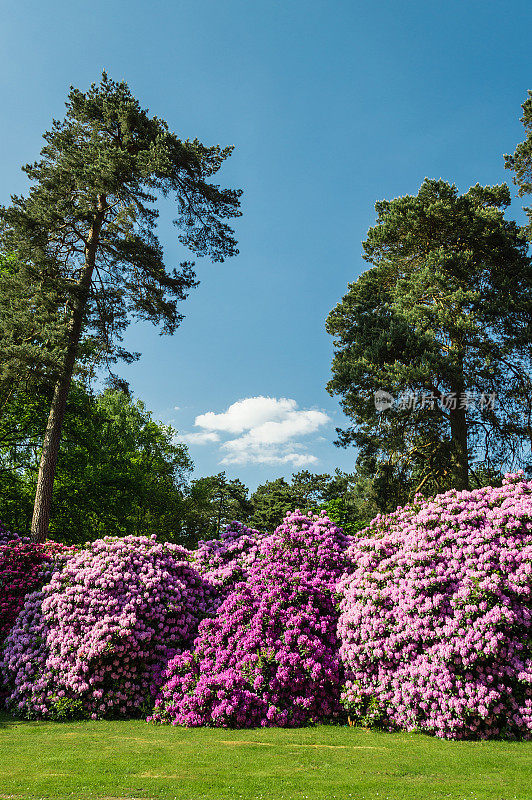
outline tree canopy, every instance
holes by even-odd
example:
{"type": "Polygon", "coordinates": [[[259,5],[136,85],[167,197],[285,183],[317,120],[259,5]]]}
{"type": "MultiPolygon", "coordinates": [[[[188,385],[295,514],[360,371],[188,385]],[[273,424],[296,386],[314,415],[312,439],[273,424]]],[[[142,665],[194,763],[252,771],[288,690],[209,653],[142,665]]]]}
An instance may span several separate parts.
{"type": "Polygon", "coordinates": [[[302,470],[292,475],[290,480],[279,478],[260,484],[251,496],[252,512],[246,521],[248,525],[264,532],[274,531],[288,513],[298,509],[305,513],[315,513],[324,509],[332,520],[351,532],[361,529],[375,516],[379,509],[375,501],[371,481],[357,474],[348,474],[337,469],[333,475],[302,470]]]}
{"type": "MultiPolygon", "coordinates": [[[[522,197],[532,194],[532,90],[529,90],[527,98],[522,105],[523,115],[521,118],[525,131],[525,137],[524,141],[518,144],[513,154],[509,155],[505,155],[505,167],[514,172],[514,182],[518,188],[518,195],[522,197]]],[[[524,211],[528,214],[529,224],[526,229],[526,233],[529,239],[532,240],[532,207],[525,207],[524,211]]]]}
{"type": "Polygon", "coordinates": [[[525,236],[517,224],[504,218],[504,209],[511,202],[508,186],[475,186],[462,195],[446,181],[426,179],[417,195],[376,203],[377,219],[363,244],[365,258],[372,266],[350,285],[347,294],[327,318],[327,331],[336,338],[329,393],[340,396],[344,411],[353,423],[347,430],[339,430],[339,444],[359,447],[358,464],[366,474],[373,474],[382,486],[400,485],[408,492],[435,492],[445,488],[468,488],[476,469],[497,471],[521,458],[530,438],[530,376],[532,329],[532,268],[525,236]],[[388,405],[376,407],[375,392],[383,392],[388,405]]]}
{"type": "MultiPolygon", "coordinates": [[[[177,431],[154,420],[141,401],[133,399],[123,391],[108,389],[97,395],[90,393],[78,382],[74,382],[70,390],[61,449],[58,460],[50,525],[50,537],[68,544],[83,543],[105,535],[157,535],[159,539],[185,544],[195,542],[187,538],[186,523],[188,519],[188,482],[192,464],[186,446],[175,441],[177,431]]],[[[0,422],[0,476],[2,487],[0,498],[0,519],[8,520],[11,527],[21,533],[28,533],[37,476],[39,445],[46,422],[48,397],[32,392],[15,394],[0,422]]]]}
{"type": "Polygon", "coordinates": [[[0,253],[0,417],[15,387],[35,388],[53,384],[59,374],[64,354],[65,338],[61,315],[59,309],[61,299],[56,282],[40,274],[38,268],[18,260],[15,256],[0,253]]]}
{"type": "Polygon", "coordinates": [[[197,140],[183,140],[170,131],[166,122],[142,109],[125,82],[113,82],[104,72],[101,82],[85,92],[71,87],[64,121],[54,120],[52,128],[44,134],[45,143],[39,160],[23,168],[32,184],[27,197],[13,196],[11,206],[0,209],[0,250],[36,271],[38,280],[51,285],[63,318],[64,346],[42,450],[32,529],[33,538],[42,541],[47,531],[54,478],[67,395],[82,345],[90,350],[93,359],[110,364],[121,358],[128,360],[138,357],[121,347],[122,333],[131,319],[147,320],[161,327],[163,333],[173,334],[181,321],[178,305],[197,282],[192,262],[184,261],[177,267],[167,268],[156,230],[159,198],[170,196],[177,205],[178,240],[193,253],[218,262],[237,253],[235,235],[226,220],[239,216],[240,190],[222,188],[211,180],[233,148],[205,145],[197,140]]]}
{"type": "Polygon", "coordinates": [[[215,475],[202,477],[191,481],[186,494],[183,536],[191,543],[195,543],[201,539],[218,538],[223,528],[232,521],[246,521],[249,517],[252,509],[252,505],[248,497],[248,489],[238,478],[229,479],[223,471],[215,475]]]}

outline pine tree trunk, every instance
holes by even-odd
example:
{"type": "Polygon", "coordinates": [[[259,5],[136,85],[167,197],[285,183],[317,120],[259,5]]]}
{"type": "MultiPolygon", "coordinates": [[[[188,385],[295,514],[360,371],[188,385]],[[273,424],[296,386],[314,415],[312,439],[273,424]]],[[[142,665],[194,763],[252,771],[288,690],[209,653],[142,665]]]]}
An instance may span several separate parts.
{"type": "Polygon", "coordinates": [[[450,412],[450,419],[451,435],[454,453],[455,463],[455,488],[459,490],[469,490],[470,486],[469,481],[469,473],[466,414],[465,409],[457,409],[450,412]]]}
{"type": "Polygon", "coordinates": [[[86,244],[84,266],[78,282],[77,293],[72,305],[72,312],[68,327],[68,343],[62,373],[56,384],[45,433],[41,456],[31,528],[31,537],[33,542],[44,542],[48,533],[55,473],[67,400],[79,345],[86,306],[89,294],[99,241],[100,233],[106,210],[106,200],[104,195],[99,195],[97,208],[86,244]]]}
{"type": "MultiPolygon", "coordinates": [[[[456,395],[457,401],[457,409],[450,409],[450,426],[454,460],[454,478],[455,488],[459,490],[470,490],[469,475],[468,442],[468,430],[466,412],[466,408],[460,408],[460,400],[464,397],[465,383],[461,378],[452,388],[452,393],[456,395]]],[[[461,360],[459,365],[463,366],[461,360]]]]}

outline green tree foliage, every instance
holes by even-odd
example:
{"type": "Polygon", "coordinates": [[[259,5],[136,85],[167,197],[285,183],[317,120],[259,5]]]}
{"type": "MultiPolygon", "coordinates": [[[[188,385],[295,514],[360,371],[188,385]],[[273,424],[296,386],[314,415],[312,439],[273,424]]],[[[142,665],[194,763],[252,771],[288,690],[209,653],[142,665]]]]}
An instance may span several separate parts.
{"type": "MultiPolygon", "coordinates": [[[[505,155],[505,167],[514,172],[514,182],[518,188],[518,195],[522,197],[532,194],[532,91],[529,89],[527,98],[522,106],[523,114],[521,121],[525,129],[525,138],[523,142],[518,144],[513,155],[505,155]]],[[[529,224],[526,230],[529,240],[532,240],[532,207],[524,207],[529,219],[529,224]]]]}
{"type": "Polygon", "coordinates": [[[283,478],[278,478],[259,485],[251,497],[253,511],[248,522],[250,526],[264,532],[272,532],[279,525],[286,514],[296,508],[295,500],[289,483],[283,478]]]}
{"type": "Polygon", "coordinates": [[[253,512],[249,520],[251,526],[265,532],[272,532],[282,521],[287,513],[298,509],[303,512],[312,512],[316,511],[324,506],[327,486],[330,480],[330,476],[323,474],[315,474],[305,470],[293,474],[290,483],[284,478],[275,479],[258,486],[256,490],[251,497],[253,512]]]}
{"type": "Polygon", "coordinates": [[[13,392],[18,388],[28,389],[52,384],[59,374],[64,352],[64,326],[58,309],[60,298],[57,285],[45,276],[40,275],[38,269],[20,261],[13,255],[0,254],[0,417],[13,392]]]}
{"type": "Polygon", "coordinates": [[[121,358],[129,360],[137,357],[120,346],[123,331],[131,319],[147,320],[172,335],[182,318],[177,305],[196,284],[193,264],[185,260],[178,268],[167,269],[156,232],[158,199],[171,195],[178,207],[179,241],[194,254],[220,261],[237,253],[233,231],[224,220],[238,216],[240,191],[222,188],[211,180],[233,148],[207,147],[198,141],[182,140],[169,130],[167,123],[142,109],[125,82],[115,83],[104,74],[99,85],[93,84],[86,93],[72,87],[68,98],[66,116],[46,133],[40,160],[23,168],[32,186],[26,198],[13,196],[11,206],[0,210],[0,252],[15,254],[19,262],[28,265],[46,285],[49,281],[60,295],[66,345],[54,390],[42,450],[32,526],[32,537],[41,541],[46,535],[52,498],[52,489],[68,392],[83,340],[96,358],[111,363],[121,358]]]}
{"type": "Polygon", "coordinates": [[[353,444],[359,448],[357,464],[361,473],[374,478],[376,491],[390,509],[419,490],[429,494],[451,487],[462,489],[476,481],[475,470],[494,472],[522,461],[530,435],[530,377],[532,329],[532,271],[526,240],[518,226],[503,216],[511,197],[507,186],[483,187],[476,185],[463,195],[445,181],[425,180],[418,194],[376,203],[377,221],[363,244],[365,259],[373,266],[363,273],[328,317],[326,330],[336,338],[329,393],[340,396],[344,411],[354,424],[346,430],[339,430],[339,445],[353,444]],[[374,393],[381,389],[404,403],[376,411],[374,393]]]}
{"type": "Polygon", "coordinates": [[[298,509],[306,513],[325,509],[332,520],[350,532],[363,528],[377,514],[379,509],[375,501],[371,480],[337,470],[334,475],[312,473],[306,469],[293,474],[290,481],[280,478],[261,484],[252,495],[251,500],[253,510],[247,521],[248,524],[262,531],[273,531],[280,524],[287,513],[298,509]]]}
{"type": "MultiPolygon", "coordinates": [[[[186,446],[175,442],[176,430],[154,421],[142,402],[133,400],[124,391],[108,390],[94,397],[75,381],[69,394],[62,446],[58,461],[50,527],[51,538],[68,543],[81,543],[106,535],[157,535],[159,539],[187,543],[185,527],[188,507],[186,502],[187,482],[192,466],[186,446]]],[[[0,517],[19,532],[28,531],[38,469],[39,444],[46,421],[48,396],[38,399],[35,395],[20,395],[12,402],[0,428],[0,470],[2,485],[0,500],[0,517]]]]}
{"type": "Polygon", "coordinates": [[[183,535],[189,543],[194,543],[201,539],[218,538],[223,527],[234,520],[245,522],[249,518],[252,506],[248,497],[248,488],[238,479],[228,479],[224,471],[216,475],[204,477],[191,481],[186,494],[186,517],[183,530],[183,535]]]}
{"type": "Polygon", "coordinates": [[[353,534],[365,528],[378,513],[383,510],[380,506],[373,480],[369,477],[364,476],[357,472],[351,474],[336,470],[327,487],[325,509],[329,518],[342,528],[346,534],[353,534]]]}

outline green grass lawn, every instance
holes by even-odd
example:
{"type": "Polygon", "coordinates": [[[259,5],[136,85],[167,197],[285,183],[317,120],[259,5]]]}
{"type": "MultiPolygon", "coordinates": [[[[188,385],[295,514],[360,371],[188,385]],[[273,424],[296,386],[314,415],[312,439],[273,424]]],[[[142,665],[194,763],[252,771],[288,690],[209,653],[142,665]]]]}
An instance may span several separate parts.
{"type": "Polygon", "coordinates": [[[0,717],[0,800],[45,798],[77,800],[159,799],[200,800],[400,800],[408,798],[418,800],[532,800],[532,742],[448,742],[418,734],[397,733],[391,734],[346,727],[324,726],[293,730],[275,729],[235,730],[156,727],[141,721],[48,723],[16,721],[0,717]]]}

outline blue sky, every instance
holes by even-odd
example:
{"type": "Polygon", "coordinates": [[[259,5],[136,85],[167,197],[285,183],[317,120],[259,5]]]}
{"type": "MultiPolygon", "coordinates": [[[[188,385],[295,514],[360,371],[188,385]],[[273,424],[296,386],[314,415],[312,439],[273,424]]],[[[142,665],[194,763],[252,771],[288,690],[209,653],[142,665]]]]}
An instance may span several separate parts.
{"type": "MultiPolygon", "coordinates": [[[[241,255],[218,266],[198,259],[197,270],[201,283],[181,307],[186,319],[173,338],[161,337],[148,325],[131,326],[125,342],[144,354],[138,363],[119,370],[158,419],[171,423],[187,438],[198,476],[225,470],[251,486],[303,467],[319,472],[353,468],[355,452],[334,447],[334,427],[347,424],[336,399],[326,394],[333,345],[323,326],[327,315],[362,271],[361,242],[374,220],[374,201],[416,192],[425,176],[448,179],[464,190],[476,182],[492,184],[510,180],[501,156],[523,138],[520,107],[532,85],[530,40],[532,5],[528,2],[450,1],[399,2],[231,0],[152,0],[22,3],[3,3],[0,31],[0,203],[27,189],[20,165],[38,157],[42,132],[63,115],[69,84],[85,89],[105,68],[113,79],[126,79],[141,104],[163,118],[182,137],[235,146],[235,152],[220,174],[220,183],[244,188],[243,216],[236,224],[241,255]]],[[[183,259],[169,205],[163,207],[159,231],[169,265],[183,259]]],[[[518,199],[509,214],[522,218],[518,199]]]]}

